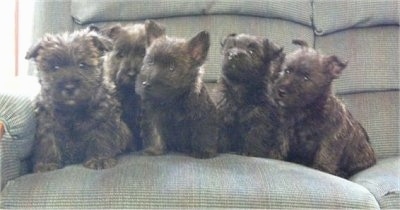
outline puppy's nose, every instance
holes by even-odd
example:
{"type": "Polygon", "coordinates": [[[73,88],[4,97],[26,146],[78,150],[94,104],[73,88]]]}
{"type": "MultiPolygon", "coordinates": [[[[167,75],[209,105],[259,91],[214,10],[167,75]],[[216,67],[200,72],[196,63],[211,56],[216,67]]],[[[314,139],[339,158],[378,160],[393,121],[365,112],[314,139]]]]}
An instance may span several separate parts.
{"type": "Polygon", "coordinates": [[[63,86],[63,90],[62,93],[66,95],[71,95],[75,94],[76,90],[77,90],[77,86],[75,84],[71,83],[68,83],[63,86]]]}
{"type": "Polygon", "coordinates": [[[286,90],[282,89],[284,88],[279,88],[278,91],[278,96],[282,98],[285,97],[286,93],[286,90]]]}
{"type": "Polygon", "coordinates": [[[228,54],[228,60],[232,60],[234,58],[238,55],[237,51],[230,51],[228,54]]]}
{"type": "Polygon", "coordinates": [[[76,85],[71,83],[69,83],[65,85],[64,88],[65,90],[70,91],[74,91],[72,90],[76,89],[76,85]]]}
{"type": "Polygon", "coordinates": [[[128,71],[127,75],[132,78],[133,77],[136,75],[136,71],[138,71],[136,69],[132,69],[128,71]]]}

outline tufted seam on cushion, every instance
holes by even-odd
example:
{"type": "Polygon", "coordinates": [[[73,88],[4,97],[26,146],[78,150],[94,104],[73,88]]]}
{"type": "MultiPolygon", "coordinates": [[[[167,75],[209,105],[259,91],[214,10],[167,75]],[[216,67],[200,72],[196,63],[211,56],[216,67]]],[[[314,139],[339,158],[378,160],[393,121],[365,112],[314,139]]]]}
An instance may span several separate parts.
{"type": "MultiPolygon", "coordinates": [[[[395,187],[388,190],[384,190],[380,191],[374,195],[379,201],[380,199],[378,198],[382,198],[389,195],[394,194],[400,193],[400,189],[399,189],[395,187]]],[[[380,189],[380,184],[378,183],[367,180],[358,180],[357,183],[363,186],[373,186],[377,189],[380,189]]]]}
{"type": "Polygon", "coordinates": [[[282,4],[283,2],[271,0],[265,1],[241,1],[211,0],[199,1],[195,0],[183,1],[176,0],[164,1],[151,1],[150,5],[148,0],[136,0],[134,4],[130,1],[117,1],[119,2],[104,0],[97,1],[89,0],[72,0],[71,9],[71,15],[77,24],[84,24],[96,22],[115,21],[140,20],[155,18],[153,19],[161,18],[187,16],[212,15],[228,15],[232,14],[237,15],[253,16],[273,18],[283,19],[299,23],[305,25],[311,26],[311,7],[310,0],[292,0],[285,2],[287,4],[282,4]],[[140,11],[135,8],[141,8],[140,11]]]}
{"type": "Polygon", "coordinates": [[[397,0],[388,0],[384,1],[380,0],[354,0],[350,1],[344,0],[333,1],[317,0],[312,0],[313,8],[313,18],[314,31],[316,35],[320,36],[352,28],[357,28],[370,27],[380,25],[399,25],[399,16],[398,7],[399,5],[397,0]]]}

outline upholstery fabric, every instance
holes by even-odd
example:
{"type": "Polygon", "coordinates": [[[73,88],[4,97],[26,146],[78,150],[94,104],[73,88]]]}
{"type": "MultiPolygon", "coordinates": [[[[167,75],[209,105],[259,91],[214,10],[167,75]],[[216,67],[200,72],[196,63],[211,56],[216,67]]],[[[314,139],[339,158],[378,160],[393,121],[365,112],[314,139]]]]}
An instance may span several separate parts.
{"type": "Polygon", "coordinates": [[[376,165],[353,176],[350,180],[365,187],[374,195],[376,199],[379,203],[382,208],[400,209],[400,203],[393,202],[393,200],[399,200],[400,196],[400,157],[396,156],[398,157],[389,158],[379,161],[376,165]]]}
{"type": "MultiPolygon", "coordinates": [[[[37,42],[45,33],[59,33],[73,30],[75,28],[70,14],[71,12],[71,1],[63,0],[59,1],[49,0],[35,0],[35,2],[32,33],[33,33],[32,42],[33,43],[37,42]]],[[[34,65],[30,64],[28,71],[29,75],[35,75],[36,73],[34,65]]],[[[24,49],[25,52],[29,49],[24,49]]]]}
{"type": "Polygon", "coordinates": [[[154,0],[150,1],[144,0],[112,1],[106,0],[72,0],[71,13],[77,23],[81,24],[97,22],[113,21],[155,19],[168,17],[185,16],[228,14],[255,16],[284,19],[300,23],[306,25],[311,26],[311,5],[309,0],[291,0],[286,4],[282,4],[278,1],[271,0],[263,1],[233,0],[204,0],[200,1],[196,0],[188,0],[184,1],[178,0],[171,0],[167,1],[159,0],[154,0]]]}
{"type": "Polygon", "coordinates": [[[377,27],[373,27],[347,30],[324,36],[316,36],[316,48],[329,55],[336,55],[343,60],[347,60],[349,65],[344,69],[340,78],[335,81],[336,90],[341,93],[394,89],[399,89],[399,41],[399,26],[381,26],[377,27]]]}
{"type": "Polygon", "coordinates": [[[63,1],[41,0],[35,0],[35,11],[33,32],[34,40],[42,37],[44,33],[58,33],[66,31],[70,31],[73,27],[73,24],[71,15],[71,1],[63,1]]]}
{"type": "Polygon", "coordinates": [[[169,154],[164,156],[143,156],[133,155],[123,156],[116,167],[99,171],[87,169],[80,165],[72,165],[56,171],[39,174],[26,175],[8,183],[2,193],[1,200],[1,208],[8,208],[140,208],[242,208],[322,208],[352,208],[375,209],[379,207],[373,196],[365,188],[346,180],[337,177],[295,164],[273,160],[240,156],[228,154],[223,154],[215,158],[203,160],[193,158],[178,154],[169,154]]]}
{"type": "Polygon", "coordinates": [[[35,122],[32,101],[38,90],[38,86],[34,84],[38,81],[34,76],[16,80],[4,78],[0,79],[0,120],[5,126],[5,133],[0,143],[0,159],[1,181],[1,189],[5,185],[7,181],[20,176],[22,169],[21,160],[27,157],[31,151],[35,129],[35,122]],[[26,88],[25,84],[32,84],[29,89],[26,88]]]}
{"type": "Polygon", "coordinates": [[[399,2],[396,0],[350,0],[352,1],[344,0],[329,1],[323,0],[313,0],[313,17],[316,34],[321,35],[327,34],[333,32],[350,28],[365,27],[380,25],[393,25],[391,24],[399,25],[399,2]]]}
{"type": "Polygon", "coordinates": [[[367,132],[378,159],[383,159],[388,157],[399,156],[400,154],[400,141],[399,137],[400,135],[399,118],[400,114],[399,105],[400,98],[399,97],[399,91],[386,91],[384,92],[370,92],[355,94],[350,94],[341,96],[343,100],[355,118],[361,122],[367,132]]]}

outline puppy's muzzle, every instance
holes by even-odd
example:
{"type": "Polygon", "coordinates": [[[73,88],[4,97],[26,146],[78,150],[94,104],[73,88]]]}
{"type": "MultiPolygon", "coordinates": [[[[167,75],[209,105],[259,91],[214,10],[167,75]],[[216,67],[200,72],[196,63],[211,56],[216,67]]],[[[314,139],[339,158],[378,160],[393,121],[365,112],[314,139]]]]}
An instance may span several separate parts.
{"type": "Polygon", "coordinates": [[[237,55],[237,53],[235,52],[229,52],[228,55],[228,60],[230,60],[234,59],[237,55]]]}
{"type": "Polygon", "coordinates": [[[64,96],[68,96],[70,97],[76,95],[79,91],[79,81],[68,81],[70,82],[65,82],[60,84],[60,85],[61,94],[64,96]]]}
{"type": "Polygon", "coordinates": [[[237,58],[238,56],[239,58],[239,54],[240,54],[238,49],[234,48],[232,49],[231,49],[228,51],[227,51],[226,55],[228,59],[228,60],[232,60],[237,58]]]}
{"type": "Polygon", "coordinates": [[[143,80],[142,85],[144,88],[149,88],[151,86],[150,82],[146,81],[144,81],[143,80]]]}

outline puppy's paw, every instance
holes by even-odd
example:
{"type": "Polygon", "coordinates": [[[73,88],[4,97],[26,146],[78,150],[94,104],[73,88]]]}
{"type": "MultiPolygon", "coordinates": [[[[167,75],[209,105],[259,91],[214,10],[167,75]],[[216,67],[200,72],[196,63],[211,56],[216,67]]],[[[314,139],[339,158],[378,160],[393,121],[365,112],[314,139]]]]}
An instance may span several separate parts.
{"type": "Polygon", "coordinates": [[[217,152],[211,151],[213,152],[207,151],[193,151],[191,154],[192,157],[197,158],[203,159],[216,157],[217,156],[217,152]]]}
{"type": "Polygon", "coordinates": [[[97,170],[111,168],[117,165],[117,160],[114,158],[96,157],[92,157],[94,158],[91,158],[85,162],[84,163],[83,165],[88,168],[97,170]]]}
{"type": "Polygon", "coordinates": [[[59,164],[55,163],[47,163],[39,162],[35,164],[33,168],[33,172],[35,173],[39,173],[51,171],[55,170],[60,168],[59,164]]]}
{"type": "Polygon", "coordinates": [[[148,147],[142,151],[142,154],[145,155],[156,156],[165,154],[165,149],[162,147],[154,146],[150,146],[152,147],[148,147]]]}

